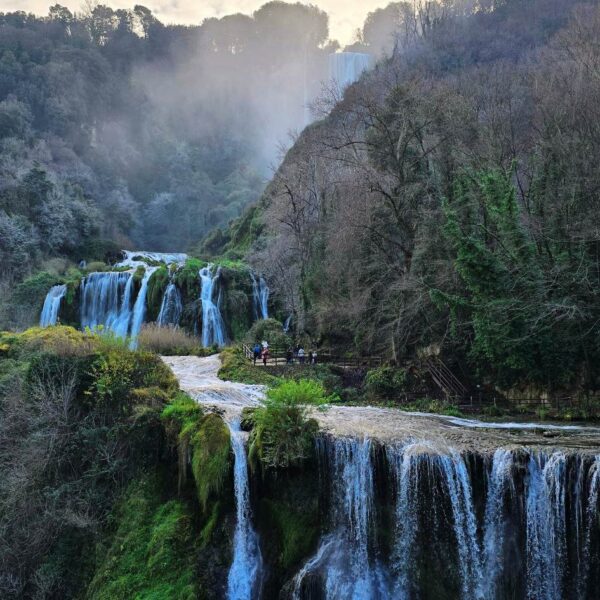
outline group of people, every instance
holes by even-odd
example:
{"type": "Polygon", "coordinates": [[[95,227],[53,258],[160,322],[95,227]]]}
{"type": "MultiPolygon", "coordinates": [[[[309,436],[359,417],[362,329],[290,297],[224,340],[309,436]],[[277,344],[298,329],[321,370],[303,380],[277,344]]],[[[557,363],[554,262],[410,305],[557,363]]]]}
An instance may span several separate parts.
{"type": "MultiPolygon", "coordinates": [[[[293,364],[296,358],[300,364],[307,364],[317,365],[317,350],[310,350],[307,355],[302,345],[299,345],[294,348],[290,347],[286,353],[286,364],[293,364]]],[[[261,360],[266,367],[269,356],[269,345],[267,341],[263,341],[260,344],[257,340],[254,345],[253,350],[253,361],[255,366],[258,359],[261,360]]]]}
{"type": "Polygon", "coordinates": [[[257,341],[254,346],[253,351],[253,359],[255,366],[258,359],[262,359],[264,365],[266,366],[269,355],[269,345],[267,341],[263,341],[262,344],[257,341]]]}
{"type": "Polygon", "coordinates": [[[295,348],[288,348],[286,355],[286,360],[287,364],[293,364],[296,357],[300,364],[305,364],[308,357],[308,364],[317,364],[317,354],[316,350],[308,352],[307,356],[304,349],[302,346],[298,346],[295,348]]]}

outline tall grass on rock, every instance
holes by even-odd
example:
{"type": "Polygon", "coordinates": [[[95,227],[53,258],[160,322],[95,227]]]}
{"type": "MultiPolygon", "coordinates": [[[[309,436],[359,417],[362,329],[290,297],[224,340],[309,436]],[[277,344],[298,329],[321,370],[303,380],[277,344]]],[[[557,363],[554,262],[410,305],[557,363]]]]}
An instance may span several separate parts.
{"type": "Polygon", "coordinates": [[[322,406],[332,399],[327,397],[323,385],[318,381],[303,379],[298,381],[288,380],[268,390],[263,406],[253,412],[254,425],[251,438],[250,459],[254,464],[258,458],[265,468],[286,468],[299,465],[310,456],[313,445],[313,440],[318,430],[318,423],[307,415],[311,407],[322,406]]]}
{"type": "Polygon", "coordinates": [[[162,355],[202,355],[206,353],[201,346],[198,338],[175,326],[160,326],[154,323],[150,323],[143,326],[138,338],[138,345],[140,349],[150,351],[162,355]]]}

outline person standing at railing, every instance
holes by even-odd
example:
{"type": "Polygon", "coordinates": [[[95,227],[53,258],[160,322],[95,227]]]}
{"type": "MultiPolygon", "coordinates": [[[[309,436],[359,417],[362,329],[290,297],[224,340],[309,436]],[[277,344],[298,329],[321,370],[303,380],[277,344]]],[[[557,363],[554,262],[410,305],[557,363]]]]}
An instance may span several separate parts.
{"type": "Polygon", "coordinates": [[[260,358],[261,352],[261,347],[258,341],[257,341],[254,346],[253,351],[253,360],[254,366],[256,365],[256,361],[260,358]]]}
{"type": "Polygon", "coordinates": [[[301,346],[298,351],[298,356],[300,364],[304,364],[305,360],[305,352],[302,346],[301,346]]]}
{"type": "Polygon", "coordinates": [[[311,359],[311,364],[316,365],[317,363],[317,352],[316,350],[312,352],[311,359]]]}
{"type": "Polygon", "coordinates": [[[268,359],[269,351],[268,346],[262,348],[262,356],[263,364],[266,368],[268,359]]]}

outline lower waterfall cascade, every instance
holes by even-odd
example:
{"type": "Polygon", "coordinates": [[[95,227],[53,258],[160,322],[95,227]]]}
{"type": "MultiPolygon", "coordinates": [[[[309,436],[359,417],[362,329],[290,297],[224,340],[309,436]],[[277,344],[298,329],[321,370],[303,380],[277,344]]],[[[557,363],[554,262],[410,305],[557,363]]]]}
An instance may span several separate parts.
{"type": "Polygon", "coordinates": [[[363,599],[459,598],[463,600],[526,598],[533,600],[560,600],[568,598],[594,598],[600,576],[598,554],[600,541],[599,504],[600,480],[600,456],[551,451],[497,449],[492,456],[438,450],[426,441],[373,448],[370,440],[326,437],[319,442],[320,467],[327,470],[320,479],[331,477],[329,520],[331,530],[324,533],[314,556],[306,561],[292,582],[294,600],[321,598],[329,600],[363,599]]]}
{"type": "MultiPolygon", "coordinates": [[[[238,431],[242,409],[257,407],[264,392],[261,387],[219,380],[217,374],[220,359],[213,357],[164,357],[185,390],[209,411],[216,411],[229,424],[234,461],[235,525],[231,560],[225,586],[229,598],[287,598],[291,600],[512,600],[596,600],[600,582],[600,454],[596,428],[572,424],[559,430],[564,449],[540,435],[534,444],[531,423],[512,424],[510,430],[473,420],[457,425],[435,415],[413,414],[374,407],[347,407],[314,412],[314,416],[325,431],[316,436],[314,456],[301,476],[311,478],[317,506],[315,540],[290,568],[273,581],[273,549],[269,544],[274,532],[264,520],[262,474],[248,470],[244,433],[238,431]],[[394,435],[385,439],[372,434],[372,424],[381,418],[394,427],[394,435]],[[344,420],[355,433],[338,433],[344,420]],[[515,444],[515,435],[526,441],[515,444]],[[472,434],[477,424],[477,439],[472,434]]],[[[284,486],[285,476],[274,477],[274,488],[284,486]]]]}

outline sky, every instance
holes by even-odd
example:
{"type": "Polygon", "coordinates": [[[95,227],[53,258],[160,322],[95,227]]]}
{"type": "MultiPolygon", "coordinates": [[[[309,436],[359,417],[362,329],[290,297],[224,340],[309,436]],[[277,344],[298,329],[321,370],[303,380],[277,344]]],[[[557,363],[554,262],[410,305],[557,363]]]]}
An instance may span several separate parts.
{"type": "MultiPolygon", "coordinates": [[[[106,4],[114,8],[132,8],[136,4],[147,6],[163,23],[198,24],[205,18],[214,16],[219,17],[238,12],[249,14],[267,2],[266,0],[105,0],[101,4],[106,4]]],[[[330,17],[330,37],[339,41],[343,45],[353,41],[355,29],[362,27],[367,14],[376,8],[386,6],[390,0],[313,0],[304,4],[315,4],[328,13],[330,17]]],[[[49,6],[56,3],[66,6],[73,11],[78,11],[82,6],[82,0],[0,0],[0,11],[9,11],[20,10],[46,16],[49,6]]]]}

